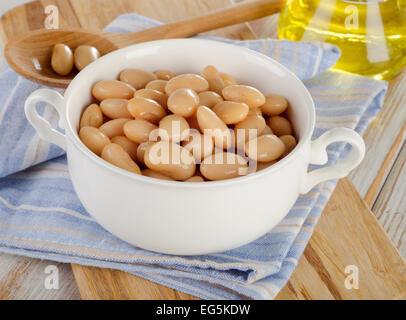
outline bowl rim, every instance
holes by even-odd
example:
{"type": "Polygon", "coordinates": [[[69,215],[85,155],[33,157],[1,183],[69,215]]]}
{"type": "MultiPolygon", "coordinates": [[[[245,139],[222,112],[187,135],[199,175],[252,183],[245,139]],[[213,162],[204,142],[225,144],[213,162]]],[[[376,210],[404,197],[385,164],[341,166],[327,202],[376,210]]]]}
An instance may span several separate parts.
{"type": "Polygon", "coordinates": [[[213,40],[203,39],[191,39],[169,39],[146,42],[119,49],[103,56],[83,69],[72,81],[64,93],[64,104],[63,121],[66,137],[71,141],[75,148],[86,156],[95,163],[115,173],[140,182],[169,187],[186,188],[210,188],[229,185],[251,181],[272,173],[286,166],[300,156],[300,152],[311,139],[315,126],[316,117],[314,101],[310,93],[301,80],[291,71],[277,61],[261,53],[255,51],[248,48],[213,40]],[[162,180],[133,173],[120,168],[106,161],[89,150],[80,139],[78,134],[69,121],[69,109],[67,106],[69,98],[76,88],[86,77],[92,70],[97,68],[107,60],[115,56],[126,54],[127,52],[142,48],[176,42],[180,44],[186,42],[190,43],[193,42],[203,44],[208,44],[244,52],[266,61],[268,63],[275,64],[295,80],[309,101],[305,102],[309,113],[309,124],[305,133],[295,148],[284,158],[273,165],[260,171],[243,176],[225,180],[215,181],[205,181],[205,183],[199,183],[179,181],[162,180]]]}

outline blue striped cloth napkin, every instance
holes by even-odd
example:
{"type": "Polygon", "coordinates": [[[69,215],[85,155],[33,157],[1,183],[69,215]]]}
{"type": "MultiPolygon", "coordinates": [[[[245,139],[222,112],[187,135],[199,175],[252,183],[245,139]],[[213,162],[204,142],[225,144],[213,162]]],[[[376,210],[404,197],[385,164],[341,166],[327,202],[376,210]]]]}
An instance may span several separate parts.
{"type": "MultiPolygon", "coordinates": [[[[273,299],[290,277],[335,186],[335,181],[323,183],[299,199],[283,221],[263,237],[245,246],[223,253],[189,257],[163,255],[136,248],[120,240],[102,228],[83,208],[73,190],[62,150],[39,139],[34,130],[25,119],[23,108],[27,96],[40,86],[21,78],[4,63],[0,70],[0,189],[0,251],[37,258],[122,270],[205,299],[273,299]]],[[[224,39],[215,39],[256,50],[274,58],[297,74],[310,90],[317,106],[317,127],[314,134],[314,139],[328,129],[343,126],[354,129],[362,133],[381,107],[387,87],[387,83],[336,71],[325,71],[336,62],[340,54],[337,48],[328,44],[300,43],[267,39],[247,41],[235,41],[224,39]]],[[[108,27],[107,31],[120,32],[131,32],[155,26],[160,23],[135,14],[128,14],[120,17],[108,27]]],[[[329,148],[330,164],[346,153],[345,144],[334,144],[329,148]]],[[[54,109],[42,105],[39,110],[55,127],[58,121],[54,109]]]]}

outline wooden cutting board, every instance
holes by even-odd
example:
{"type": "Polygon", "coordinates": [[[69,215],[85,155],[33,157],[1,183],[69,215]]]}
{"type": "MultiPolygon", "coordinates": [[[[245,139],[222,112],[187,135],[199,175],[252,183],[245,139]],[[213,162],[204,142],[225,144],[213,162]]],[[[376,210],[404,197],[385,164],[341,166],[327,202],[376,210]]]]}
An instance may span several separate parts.
{"type": "MultiPolygon", "coordinates": [[[[361,198],[349,179],[343,179],[339,183],[323,214],[303,255],[291,278],[285,287],[275,298],[279,299],[406,299],[406,264],[381,227],[367,205],[361,198]],[[359,268],[359,289],[345,289],[345,268],[351,265],[359,268]]],[[[60,9],[60,28],[80,27],[93,30],[100,30],[120,14],[135,12],[165,22],[173,22],[183,18],[197,15],[230,4],[230,0],[114,0],[42,0],[26,4],[7,13],[1,20],[0,33],[4,41],[29,30],[43,28],[45,17],[45,6],[55,5],[60,9]]],[[[120,271],[72,265],[74,273],[82,298],[87,299],[197,299],[191,296],[120,271]]],[[[237,39],[251,39],[256,37],[248,24],[244,24],[212,32],[211,34],[237,39]]]]}

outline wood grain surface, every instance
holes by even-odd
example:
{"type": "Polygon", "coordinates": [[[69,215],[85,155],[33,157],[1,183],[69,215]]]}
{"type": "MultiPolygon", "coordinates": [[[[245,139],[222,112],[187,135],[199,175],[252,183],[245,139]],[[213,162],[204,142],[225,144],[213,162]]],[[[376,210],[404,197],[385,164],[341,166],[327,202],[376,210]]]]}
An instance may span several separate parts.
{"type": "MultiPolygon", "coordinates": [[[[342,179],[327,206],[301,259],[289,282],[276,298],[281,299],[406,299],[406,270],[405,263],[367,206],[375,204],[385,212],[386,208],[405,208],[402,199],[394,200],[393,194],[398,192],[396,181],[404,177],[404,161],[399,160],[405,152],[400,152],[404,140],[405,114],[401,107],[404,100],[405,77],[399,77],[391,86],[384,108],[365,136],[368,149],[375,147],[374,153],[369,152],[364,163],[352,177],[362,194],[369,202],[363,201],[349,179],[342,179]],[[360,286],[358,290],[347,290],[344,286],[345,275],[344,270],[347,265],[356,265],[360,270],[360,286]]],[[[166,22],[178,21],[183,18],[195,16],[213,9],[228,5],[230,0],[199,0],[193,1],[171,0],[117,0],[113,2],[106,0],[40,0],[15,9],[3,16],[0,26],[0,34],[5,41],[10,38],[26,31],[42,28],[45,17],[44,7],[51,4],[59,6],[61,27],[81,27],[99,31],[121,13],[136,12],[166,22]]],[[[193,297],[137,277],[118,271],[72,265],[82,299],[192,299],[193,297]]],[[[249,39],[255,36],[252,28],[245,24],[216,31],[210,34],[237,39],[249,39]]],[[[19,297],[14,286],[9,285],[6,290],[15,292],[13,298],[19,297]]],[[[252,25],[259,33],[264,20],[252,25]]],[[[66,298],[75,298],[75,294],[71,292],[66,298]]],[[[33,270],[37,260],[31,260],[33,270]]],[[[12,272],[10,266],[4,269],[12,272]]],[[[398,231],[392,232],[398,236],[398,231]]]]}
{"type": "Polygon", "coordinates": [[[0,252],[0,300],[20,299],[29,300],[67,299],[72,300],[80,299],[80,295],[71,268],[69,264],[57,263],[52,261],[32,259],[27,257],[11,255],[0,252]],[[57,288],[47,289],[45,285],[46,277],[50,275],[46,271],[48,266],[53,266],[57,267],[59,280],[57,288]]]}
{"type": "Polygon", "coordinates": [[[386,180],[374,204],[372,209],[382,226],[394,244],[399,250],[402,255],[406,257],[406,144],[403,144],[403,146],[397,157],[393,166],[390,171],[386,180]]]}

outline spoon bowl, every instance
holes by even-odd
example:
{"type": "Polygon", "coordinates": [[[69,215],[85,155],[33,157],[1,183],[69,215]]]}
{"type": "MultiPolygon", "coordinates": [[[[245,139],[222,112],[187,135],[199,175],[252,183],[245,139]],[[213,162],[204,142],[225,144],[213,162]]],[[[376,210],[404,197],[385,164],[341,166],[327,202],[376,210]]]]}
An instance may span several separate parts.
{"type": "Polygon", "coordinates": [[[50,64],[52,50],[55,44],[63,43],[69,46],[72,50],[81,45],[89,45],[97,47],[102,56],[119,48],[109,39],[108,33],[99,33],[91,32],[79,29],[71,30],[51,30],[41,29],[25,35],[8,44],[5,49],[5,56],[10,66],[18,73],[28,79],[44,85],[55,87],[63,88],[67,87],[78,72],[75,68],[68,76],[61,76],[54,72],[50,64]]]}

